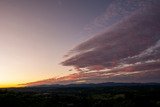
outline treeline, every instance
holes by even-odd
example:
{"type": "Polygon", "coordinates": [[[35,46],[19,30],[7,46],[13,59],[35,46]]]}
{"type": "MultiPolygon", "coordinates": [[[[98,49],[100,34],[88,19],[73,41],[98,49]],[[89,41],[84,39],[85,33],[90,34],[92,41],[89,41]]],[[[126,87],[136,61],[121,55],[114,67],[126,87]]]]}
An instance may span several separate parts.
{"type": "Polygon", "coordinates": [[[41,87],[35,88],[28,88],[8,89],[1,89],[0,92],[0,107],[82,107],[86,106],[91,107],[135,107],[139,106],[150,107],[160,107],[160,87],[158,86],[122,86],[118,86],[116,87],[88,87],[83,88],[83,87],[79,88],[75,87],[61,88],[39,88],[41,87]]]}

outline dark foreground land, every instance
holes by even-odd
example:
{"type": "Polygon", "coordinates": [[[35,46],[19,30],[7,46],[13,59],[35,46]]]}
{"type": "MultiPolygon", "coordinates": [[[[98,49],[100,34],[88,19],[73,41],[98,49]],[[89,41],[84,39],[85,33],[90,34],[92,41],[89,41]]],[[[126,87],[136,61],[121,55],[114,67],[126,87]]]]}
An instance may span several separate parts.
{"type": "Polygon", "coordinates": [[[50,86],[42,87],[36,87],[20,88],[0,89],[0,107],[86,107],[84,106],[91,107],[160,107],[160,85],[140,85],[136,84],[138,85],[124,85],[98,86],[94,85],[90,86],[78,86],[58,87],[60,86],[54,87],[48,87],[50,86]]]}

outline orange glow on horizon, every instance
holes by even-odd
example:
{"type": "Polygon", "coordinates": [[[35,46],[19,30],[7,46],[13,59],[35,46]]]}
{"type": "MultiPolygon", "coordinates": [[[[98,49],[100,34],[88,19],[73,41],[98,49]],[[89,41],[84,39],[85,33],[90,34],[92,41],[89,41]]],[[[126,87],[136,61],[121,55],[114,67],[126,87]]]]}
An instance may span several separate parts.
{"type": "Polygon", "coordinates": [[[9,88],[16,87],[14,88],[20,87],[24,87],[15,83],[7,83],[5,84],[0,84],[0,88],[9,88]]]}

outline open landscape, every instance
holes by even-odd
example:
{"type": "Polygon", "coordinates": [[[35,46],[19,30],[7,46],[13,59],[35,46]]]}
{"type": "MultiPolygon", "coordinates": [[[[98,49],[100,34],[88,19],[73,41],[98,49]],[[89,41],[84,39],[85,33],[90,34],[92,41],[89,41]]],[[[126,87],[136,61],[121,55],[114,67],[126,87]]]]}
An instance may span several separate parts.
{"type": "Polygon", "coordinates": [[[144,107],[160,107],[160,84],[152,83],[145,84],[127,83],[104,83],[102,84],[81,84],[77,85],[73,84],[64,86],[59,85],[49,86],[25,87],[27,88],[18,88],[0,89],[0,106],[7,107],[12,107],[10,106],[19,107],[71,107],[81,107],[85,106],[92,107],[108,107],[106,106],[113,107],[135,107],[139,106],[144,107]]]}
{"type": "Polygon", "coordinates": [[[160,107],[160,0],[0,0],[0,107],[160,107]]]}

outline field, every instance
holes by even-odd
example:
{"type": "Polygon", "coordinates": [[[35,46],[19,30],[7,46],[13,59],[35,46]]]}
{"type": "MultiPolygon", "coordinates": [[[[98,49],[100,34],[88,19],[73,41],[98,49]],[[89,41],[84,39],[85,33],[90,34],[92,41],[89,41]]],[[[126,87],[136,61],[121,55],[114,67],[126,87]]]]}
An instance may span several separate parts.
{"type": "Polygon", "coordinates": [[[158,85],[139,85],[135,86],[114,86],[86,87],[34,87],[18,88],[0,89],[0,107],[85,107],[83,106],[92,107],[139,107],[137,106],[144,107],[160,107],[160,86],[158,85]]]}

